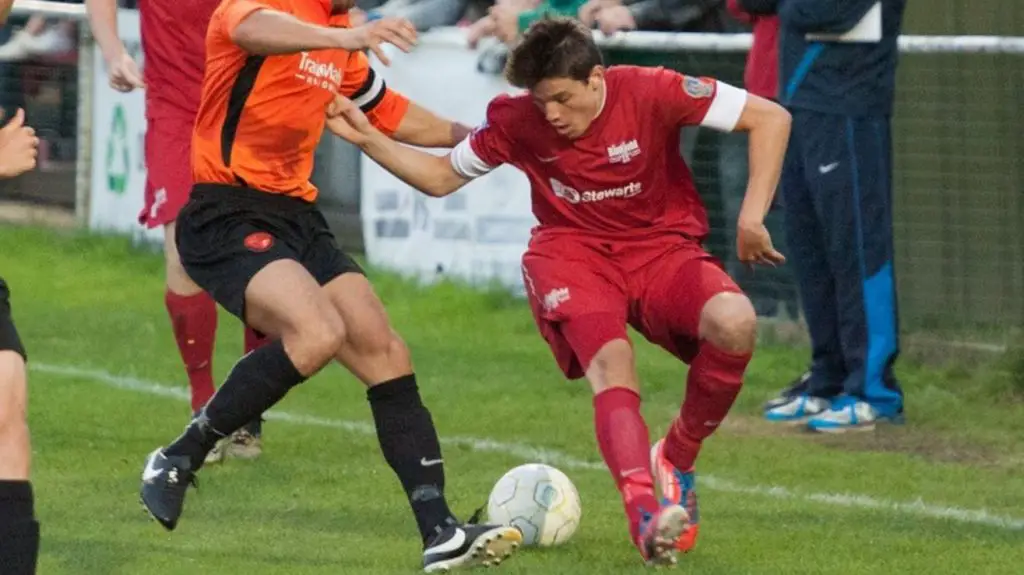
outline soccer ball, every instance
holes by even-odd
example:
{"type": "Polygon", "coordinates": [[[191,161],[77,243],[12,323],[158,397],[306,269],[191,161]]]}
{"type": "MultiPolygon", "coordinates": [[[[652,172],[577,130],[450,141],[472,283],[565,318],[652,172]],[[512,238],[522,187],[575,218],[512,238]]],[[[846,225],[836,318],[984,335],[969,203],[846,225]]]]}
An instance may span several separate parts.
{"type": "Polygon", "coordinates": [[[523,533],[523,544],[529,546],[555,546],[567,542],[578,528],[581,516],[581,505],[577,489],[567,476],[558,469],[544,464],[534,463],[519,466],[510,470],[496,482],[490,494],[488,502],[489,523],[516,527],[523,533]]]}

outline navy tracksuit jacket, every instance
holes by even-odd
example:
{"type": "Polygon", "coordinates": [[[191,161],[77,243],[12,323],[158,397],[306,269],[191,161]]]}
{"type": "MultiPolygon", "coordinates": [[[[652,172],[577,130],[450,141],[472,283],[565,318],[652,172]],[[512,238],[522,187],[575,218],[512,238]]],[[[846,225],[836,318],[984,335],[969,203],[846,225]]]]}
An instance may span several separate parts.
{"type": "Polygon", "coordinates": [[[745,6],[780,15],[780,101],[793,115],[793,126],[781,181],[788,247],[812,341],[811,393],[824,396],[845,393],[864,399],[886,415],[902,411],[903,395],[891,369],[899,351],[897,308],[893,264],[892,213],[892,147],[890,127],[898,52],[897,44],[905,0],[742,0],[745,6]],[[882,2],[882,41],[870,43],[809,42],[806,33],[841,33],[853,27],[877,1],[882,2]]]}

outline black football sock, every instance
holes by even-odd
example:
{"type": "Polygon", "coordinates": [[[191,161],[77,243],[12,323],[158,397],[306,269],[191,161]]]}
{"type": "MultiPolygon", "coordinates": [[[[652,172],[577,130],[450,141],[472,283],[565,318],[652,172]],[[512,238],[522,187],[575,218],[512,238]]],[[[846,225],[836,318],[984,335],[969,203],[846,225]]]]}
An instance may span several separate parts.
{"type": "Polygon", "coordinates": [[[414,373],[368,388],[367,395],[373,414],[380,446],[385,459],[398,477],[407,495],[418,525],[424,544],[449,525],[457,524],[457,520],[450,510],[444,495],[444,472],[439,441],[430,413],[421,401],[414,373]]]}
{"type": "Polygon", "coordinates": [[[202,465],[206,456],[218,441],[259,417],[272,406],[281,400],[291,388],[305,381],[306,377],[300,374],[286,353],[281,340],[275,340],[251,352],[236,363],[226,379],[201,413],[178,439],[167,447],[164,453],[168,455],[184,455],[190,458],[193,470],[198,470],[202,465]]]}
{"type": "Polygon", "coordinates": [[[244,429],[254,436],[258,437],[262,435],[262,430],[263,418],[259,417],[251,421],[244,426],[244,429]]]}
{"type": "Polygon", "coordinates": [[[34,501],[31,483],[27,481],[0,480],[0,573],[7,575],[35,575],[39,546],[40,527],[34,516],[34,501]]]}

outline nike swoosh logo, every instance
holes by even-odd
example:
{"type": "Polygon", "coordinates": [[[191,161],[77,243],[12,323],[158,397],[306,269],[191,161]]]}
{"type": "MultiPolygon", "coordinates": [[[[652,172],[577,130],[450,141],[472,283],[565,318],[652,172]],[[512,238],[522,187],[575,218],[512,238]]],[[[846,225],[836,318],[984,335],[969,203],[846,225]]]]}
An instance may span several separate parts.
{"type": "Polygon", "coordinates": [[[424,555],[431,554],[436,554],[449,553],[459,549],[466,543],[466,533],[460,528],[455,528],[455,535],[443,543],[428,549],[424,553],[424,555]]]}
{"type": "Polygon", "coordinates": [[[443,463],[443,459],[440,458],[436,459],[428,460],[427,458],[423,457],[420,462],[421,466],[426,467],[434,466],[443,463]]]}
{"type": "Polygon", "coordinates": [[[826,174],[832,171],[839,166],[839,162],[834,162],[827,165],[823,165],[819,166],[819,172],[822,174],[826,174]]]}
{"type": "Polygon", "coordinates": [[[637,467],[633,468],[620,472],[620,476],[624,478],[637,473],[644,471],[644,467],[637,467]]]}
{"type": "Polygon", "coordinates": [[[155,468],[154,464],[157,457],[162,457],[162,454],[158,454],[148,460],[146,467],[143,472],[142,479],[145,482],[151,482],[162,474],[162,470],[155,468]]]}
{"type": "Polygon", "coordinates": [[[542,163],[550,163],[556,161],[558,158],[558,156],[554,156],[550,157],[543,157],[545,158],[538,157],[538,160],[542,163]]]}

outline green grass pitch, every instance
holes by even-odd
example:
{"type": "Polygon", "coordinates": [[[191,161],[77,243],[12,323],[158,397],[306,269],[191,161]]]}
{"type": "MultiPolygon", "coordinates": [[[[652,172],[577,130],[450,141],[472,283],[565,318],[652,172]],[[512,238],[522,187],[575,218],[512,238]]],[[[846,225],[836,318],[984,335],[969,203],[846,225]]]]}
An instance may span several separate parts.
{"type": "MultiPolygon", "coordinates": [[[[191,491],[179,529],[169,534],[143,514],[137,500],[142,461],[149,450],[176,437],[188,420],[187,389],[162,302],[162,264],[160,256],[132,249],[127,240],[0,226],[0,272],[12,287],[15,317],[30,353],[30,419],[34,450],[33,473],[43,537],[39,572],[44,575],[185,574],[397,574],[418,572],[420,547],[400,486],[380,456],[362,387],[340,368],[331,367],[290,394],[267,424],[264,457],[254,462],[233,461],[203,469],[198,490],[191,491]]],[[[806,350],[766,347],[756,353],[741,400],[719,433],[707,442],[698,467],[702,512],[702,535],[695,552],[682,557],[678,572],[705,574],[1014,574],[1024,563],[1024,409],[998,371],[936,370],[900,364],[899,373],[908,394],[908,424],[850,437],[820,438],[762,423],[757,406],[803,368],[806,350]]],[[[370,273],[394,323],[412,348],[423,395],[444,439],[449,498],[463,518],[485,502],[491,486],[509,467],[543,459],[565,471],[581,491],[583,524],[569,545],[553,549],[525,549],[499,569],[509,574],[641,573],[640,557],[627,541],[625,522],[611,477],[603,470],[593,438],[590,394],[585,383],[562,380],[523,303],[494,293],[477,293],[449,284],[420,288],[386,273],[370,273]]],[[[682,398],[685,369],[659,350],[636,339],[647,416],[654,435],[663,432],[682,398]]],[[[222,313],[214,370],[221,378],[242,350],[241,327],[222,313]]]]}

